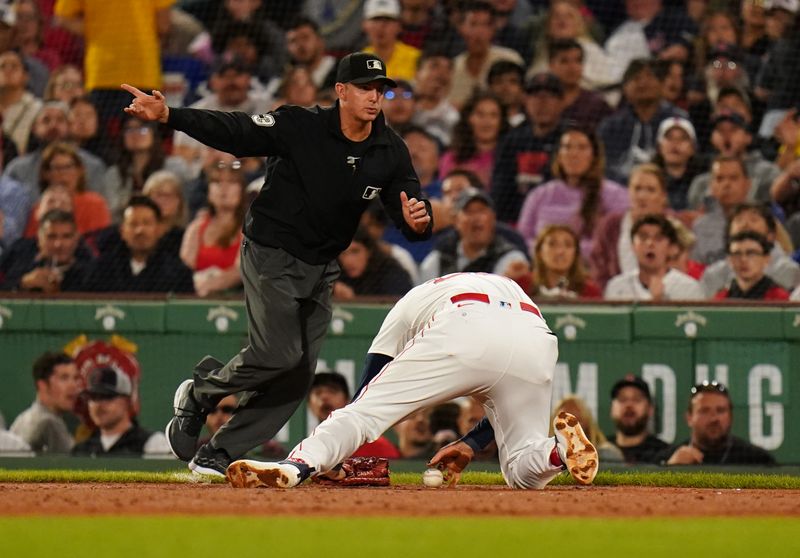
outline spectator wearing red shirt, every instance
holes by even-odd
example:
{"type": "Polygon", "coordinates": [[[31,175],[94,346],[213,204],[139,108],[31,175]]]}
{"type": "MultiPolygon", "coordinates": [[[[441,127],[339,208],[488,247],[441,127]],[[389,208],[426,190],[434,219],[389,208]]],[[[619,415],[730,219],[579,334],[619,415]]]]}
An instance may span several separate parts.
{"type": "Polygon", "coordinates": [[[789,293],[773,281],[765,272],[770,260],[771,244],[763,235],[752,231],[743,231],[730,237],[727,244],[727,258],[734,272],[735,276],[729,287],[718,292],[713,299],[718,300],[740,299],[774,301],[784,301],[789,299],[789,293]]]}

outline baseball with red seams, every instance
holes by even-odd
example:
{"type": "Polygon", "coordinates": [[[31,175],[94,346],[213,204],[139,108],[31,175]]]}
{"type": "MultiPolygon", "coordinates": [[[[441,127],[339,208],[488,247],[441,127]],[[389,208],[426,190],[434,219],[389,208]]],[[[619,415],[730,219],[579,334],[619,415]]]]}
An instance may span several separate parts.
{"type": "Polygon", "coordinates": [[[430,468],[425,471],[422,478],[423,484],[427,487],[436,488],[440,487],[443,483],[443,473],[439,470],[434,468],[430,468]]]}

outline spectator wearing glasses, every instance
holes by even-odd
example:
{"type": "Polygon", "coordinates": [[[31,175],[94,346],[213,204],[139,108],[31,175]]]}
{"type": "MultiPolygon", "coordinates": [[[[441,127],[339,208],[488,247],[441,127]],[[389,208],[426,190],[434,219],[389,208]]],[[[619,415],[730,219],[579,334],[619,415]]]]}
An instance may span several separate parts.
{"type": "MultiPolygon", "coordinates": [[[[778,285],[789,291],[800,283],[800,265],[787,255],[778,239],[785,234],[772,213],[770,207],[763,204],[746,203],[735,207],[727,226],[726,239],[743,232],[748,231],[758,233],[772,246],[764,273],[774,280],[778,285]]],[[[725,287],[729,286],[734,279],[734,272],[729,260],[725,258],[710,265],[706,268],[701,278],[701,283],[708,297],[713,296],[725,287]]]]}
{"type": "Polygon", "coordinates": [[[80,69],[70,64],[66,64],[56,69],[51,73],[45,89],[43,98],[45,102],[52,101],[60,101],[68,105],[75,99],[84,96],[86,92],[84,87],[83,78],[80,69]]]}
{"type": "MultiPolygon", "coordinates": [[[[46,147],[42,152],[39,183],[42,195],[51,188],[65,188],[70,197],[78,232],[84,234],[107,227],[111,222],[111,217],[106,200],[101,194],[87,189],[87,169],[79,153],[70,143],[56,142],[46,147]]],[[[41,200],[33,206],[26,230],[25,237],[34,237],[38,228],[39,208],[42,202],[41,200]]]]}
{"type": "Polygon", "coordinates": [[[241,161],[234,160],[229,162],[219,160],[209,173],[208,210],[200,212],[196,218],[189,224],[184,235],[180,251],[181,260],[194,272],[195,292],[201,297],[235,288],[241,284],[241,278],[239,262],[239,251],[243,236],[242,231],[247,199],[245,192],[247,185],[241,161]]]}
{"type": "Polygon", "coordinates": [[[152,432],[141,427],[136,420],[131,402],[135,388],[129,376],[113,367],[105,367],[92,370],[88,375],[86,389],[83,395],[87,398],[88,414],[96,428],[89,438],[77,444],[72,450],[72,455],[87,456],[151,456],[168,457],[170,453],[164,434],[160,432],[152,432]]]}
{"type": "Polygon", "coordinates": [[[750,300],[784,301],[789,299],[789,292],[784,289],[765,273],[770,261],[770,253],[773,245],[762,235],[756,232],[746,230],[730,236],[727,243],[727,260],[734,274],[734,278],[728,287],[721,290],[714,295],[715,300],[743,299],[750,300]]]}
{"type": "Polygon", "coordinates": [[[697,384],[691,388],[687,411],[685,417],[691,433],[689,439],[678,445],[666,449],[660,456],[660,461],[667,465],[719,464],[740,465],[776,465],[775,459],[767,451],[731,434],[731,428],[733,420],[733,410],[730,395],[726,386],[715,381],[697,384]]]}
{"type": "Polygon", "coordinates": [[[384,101],[383,110],[388,126],[402,134],[403,129],[411,124],[415,111],[415,106],[414,91],[412,85],[408,82],[404,80],[396,80],[396,87],[387,89],[384,94],[384,101]]]}

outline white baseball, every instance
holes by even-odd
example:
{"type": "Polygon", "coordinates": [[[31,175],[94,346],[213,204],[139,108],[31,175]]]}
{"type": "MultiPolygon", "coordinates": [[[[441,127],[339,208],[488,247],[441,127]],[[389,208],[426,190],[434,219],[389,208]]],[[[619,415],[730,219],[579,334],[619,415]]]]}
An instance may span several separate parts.
{"type": "Polygon", "coordinates": [[[440,487],[443,483],[443,475],[441,471],[437,469],[431,468],[425,471],[422,476],[423,484],[427,487],[436,488],[440,487]]]}

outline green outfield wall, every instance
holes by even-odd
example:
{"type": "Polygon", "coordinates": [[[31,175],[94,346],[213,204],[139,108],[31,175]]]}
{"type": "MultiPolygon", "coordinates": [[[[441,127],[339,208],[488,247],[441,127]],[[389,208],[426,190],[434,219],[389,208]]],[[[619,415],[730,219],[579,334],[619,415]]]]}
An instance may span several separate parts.
{"type": "MultiPolygon", "coordinates": [[[[697,307],[560,305],[543,307],[545,317],[560,339],[560,356],[554,384],[554,401],[571,392],[581,395],[597,415],[604,430],[609,431],[610,388],[617,379],[630,372],[645,377],[653,390],[657,408],[655,431],[666,441],[679,441],[688,436],[684,416],[690,385],[704,379],[723,381],[730,387],[734,406],[734,433],[772,451],[781,463],[800,463],[800,306],[772,307],[697,307]]],[[[32,360],[44,350],[62,347],[83,333],[91,340],[108,340],[114,333],[135,344],[142,371],[141,392],[141,423],[147,427],[159,430],[170,417],[173,392],[178,383],[189,375],[194,363],[207,353],[227,361],[246,341],[246,320],[241,302],[181,300],[155,301],[103,301],[0,299],[0,374],[4,377],[0,391],[0,408],[8,422],[29,404],[34,394],[30,372],[32,360]]],[[[318,367],[339,370],[353,384],[358,378],[364,355],[389,306],[363,305],[337,305],[318,367]]],[[[307,422],[305,410],[299,410],[279,436],[290,445],[305,433],[307,422]]]]}

